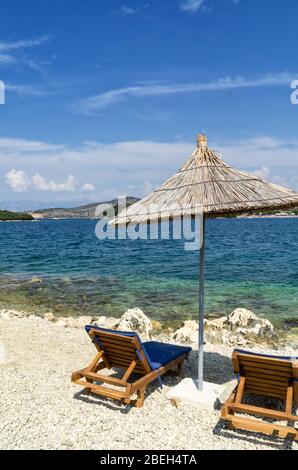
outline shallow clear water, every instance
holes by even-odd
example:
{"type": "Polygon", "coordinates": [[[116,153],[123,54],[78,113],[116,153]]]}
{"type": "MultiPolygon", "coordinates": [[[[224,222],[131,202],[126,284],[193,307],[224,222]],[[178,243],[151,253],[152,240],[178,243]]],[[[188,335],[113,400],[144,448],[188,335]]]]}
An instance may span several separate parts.
{"type": "MultiPolygon", "coordinates": [[[[45,221],[0,223],[0,306],[9,306],[42,312],[51,310],[58,315],[91,313],[118,316],[130,307],[139,306],[151,317],[171,322],[197,316],[198,282],[198,252],[184,251],[184,241],[144,241],[98,240],[95,235],[96,220],[43,220],[45,221]],[[42,283],[31,283],[32,277],[40,278],[42,283]]],[[[281,219],[220,219],[207,221],[206,286],[207,315],[228,313],[240,306],[254,310],[258,315],[267,317],[276,322],[291,319],[298,321],[298,255],[297,250],[298,218],[281,219]]]]}

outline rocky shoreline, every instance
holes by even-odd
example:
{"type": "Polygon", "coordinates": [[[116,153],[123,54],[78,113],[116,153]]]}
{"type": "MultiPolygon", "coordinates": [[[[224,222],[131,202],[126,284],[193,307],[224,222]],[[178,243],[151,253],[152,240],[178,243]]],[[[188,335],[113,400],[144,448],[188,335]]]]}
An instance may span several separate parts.
{"type": "MultiPolygon", "coordinates": [[[[50,312],[40,315],[9,309],[0,309],[0,319],[27,319],[37,322],[41,321],[53,323],[62,328],[70,328],[83,329],[88,324],[104,328],[123,331],[136,331],[145,340],[151,339],[160,341],[194,345],[198,342],[198,323],[193,320],[184,321],[177,329],[162,326],[160,322],[147,317],[142,310],[136,307],[128,310],[120,318],[100,316],[56,317],[50,312]]],[[[277,330],[269,320],[260,318],[253,312],[243,308],[238,308],[229,315],[214,319],[206,319],[204,323],[204,333],[205,341],[215,345],[223,345],[231,347],[251,347],[255,345],[278,349],[288,345],[284,333],[277,330]]],[[[291,346],[298,349],[298,336],[291,335],[291,346]]]]}

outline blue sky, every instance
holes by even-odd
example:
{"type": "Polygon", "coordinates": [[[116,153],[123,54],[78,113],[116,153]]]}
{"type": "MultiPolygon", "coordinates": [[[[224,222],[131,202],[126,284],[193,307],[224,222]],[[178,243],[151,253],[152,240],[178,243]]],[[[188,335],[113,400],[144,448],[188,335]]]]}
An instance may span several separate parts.
{"type": "Polygon", "coordinates": [[[64,2],[53,0],[12,0],[1,7],[0,56],[0,78],[5,84],[5,105],[0,105],[0,205],[13,209],[23,209],[54,205],[69,205],[111,198],[120,194],[142,196],[158,185],[178,168],[193,149],[196,133],[203,130],[207,133],[211,147],[221,151],[226,161],[243,169],[255,172],[266,179],[298,189],[298,107],[290,102],[292,80],[298,79],[298,67],[296,63],[298,3],[294,0],[150,0],[96,0],[64,2]]]}

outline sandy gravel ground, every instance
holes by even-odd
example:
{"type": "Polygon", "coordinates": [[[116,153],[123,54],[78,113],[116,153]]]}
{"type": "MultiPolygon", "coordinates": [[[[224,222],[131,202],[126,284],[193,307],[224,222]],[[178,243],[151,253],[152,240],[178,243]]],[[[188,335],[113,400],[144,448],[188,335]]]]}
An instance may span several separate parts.
{"type": "MultiPolygon", "coordinates": [[[[229,430],[224,423],[219,422],[219,411],[200,411],[195,407],[186,405],[175,408],[164,395],[169,388],[178,382],[172,374],[164,377],[164,390],[159,389],[157,381],[151,386],[143,409],[126,407],[113,401],[87,396],[76,386],[71,384],[70,379],[71,372],[87,365],[94,352],[93,346],[84,331],[63,328],[44,320],[16,319],[5,320],[0,319],[0,449],[96,449],[101,450],[120,449],[172,450],[211,449],[298,449],[298,444],[256,434],[229,430]]],[[[207,345],[205,359],[205,380],[223,384],[234,377],[230,362],[230,349],[207,345]]],[[[196,375],[196,351],[191,356],[191,371],[186,364],[184,371],[185,376],[196,375]]]]}

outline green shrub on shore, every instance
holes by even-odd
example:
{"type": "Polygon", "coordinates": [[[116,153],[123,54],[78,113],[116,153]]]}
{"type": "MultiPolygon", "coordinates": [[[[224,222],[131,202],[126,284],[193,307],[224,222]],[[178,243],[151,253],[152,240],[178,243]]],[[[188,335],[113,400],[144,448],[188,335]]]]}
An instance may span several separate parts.
{"type": "Polygon", "coordinates": [[[22,213],[18,213],[7,211],[6,210],[2,211],[0,209],[0,221],[4,221],[23,220],[33,220],[33,218],[31,215],[22,213]]]}

